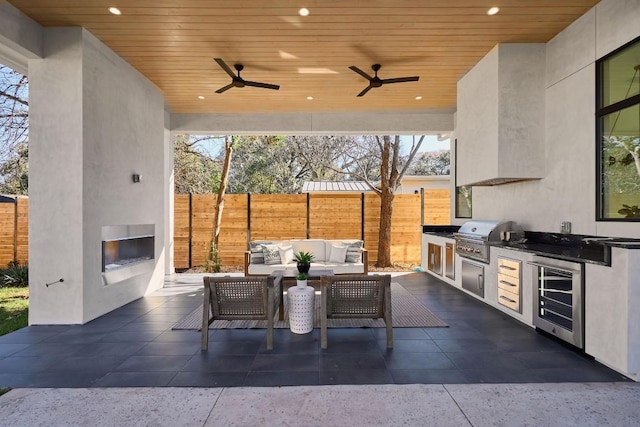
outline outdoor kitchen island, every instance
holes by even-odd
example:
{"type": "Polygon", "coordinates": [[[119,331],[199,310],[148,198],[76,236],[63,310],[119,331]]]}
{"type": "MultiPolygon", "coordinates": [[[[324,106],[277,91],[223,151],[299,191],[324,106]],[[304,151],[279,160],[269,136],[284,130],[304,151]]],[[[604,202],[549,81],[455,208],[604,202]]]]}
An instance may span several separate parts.
{"type": "Polygon", "coordinates": [[[583,303],[583,343],[581,347],[585,353],[605,365],[637,381],[640,368],[640,323],[640,286],[640,240],[526,232],[525,237],[532,239],[520,242],[495,242],[490,244],[489,263],[474,262],[483,268],[483,297],[462,288],[462,261],[458,255],[453,259],[454,273],[452,278],[433,268],[433,253],[440,248],[444,252],[446,245],[455,245],[454,233],[459,226],[434,226],[424,225],[422,240],[422,266],[426,272],[497,309],[534,328],[534,318],[536,314],[535,295],[537,291],[538,269],[535,265],[537,260],[559,260],[580,265],[584,284],[582,295],[583,303]],[[505,260],[516,262],[519,267],[519,311],[499,303],[499,264],[505,260]]]}

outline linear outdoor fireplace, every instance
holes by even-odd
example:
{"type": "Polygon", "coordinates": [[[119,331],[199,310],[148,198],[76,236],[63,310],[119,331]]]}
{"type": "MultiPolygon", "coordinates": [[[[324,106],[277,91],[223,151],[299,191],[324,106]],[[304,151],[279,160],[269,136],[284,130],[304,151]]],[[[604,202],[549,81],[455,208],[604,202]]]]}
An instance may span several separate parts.
{"type": "Polygon", "coordinates": [[[105,284],[115,283],[151,270],[153,266],[155,247],[155,229],[154,224],[137,224],[135,225],[118,225],[102,227],[102,271],[105,284]]]}

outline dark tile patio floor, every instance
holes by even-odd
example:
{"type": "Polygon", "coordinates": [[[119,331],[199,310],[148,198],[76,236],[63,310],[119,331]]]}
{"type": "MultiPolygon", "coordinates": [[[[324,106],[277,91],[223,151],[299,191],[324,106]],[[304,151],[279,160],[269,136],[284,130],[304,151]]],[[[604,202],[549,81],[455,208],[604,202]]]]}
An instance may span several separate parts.
{"type": "Polygon", "coordinates": [[[266,351],[266,330],[211,330],[209,352],[200,352],[200,334],[195,331],[173,331],[171,326],[202,303],[201,278],[177,274],[176,280],[154,295],[140,299],[84,325],[56,326],[31,326],[0,337],[0,387],[163,387],[184,386],[207,387],[308,385],[332,384],[487,383],[592,382],[631,381],[626,377],[524,325],[506,315],[425,273],[412,273],[393,278],[448,324],[449,328],[394,328],[394,349],[386,350],[384,328],[358,328],[330,329],[328,350],[320,350],[318,328],[306,335],[295,335],[287,329],[275,329],[273,351],[266,351]]]}

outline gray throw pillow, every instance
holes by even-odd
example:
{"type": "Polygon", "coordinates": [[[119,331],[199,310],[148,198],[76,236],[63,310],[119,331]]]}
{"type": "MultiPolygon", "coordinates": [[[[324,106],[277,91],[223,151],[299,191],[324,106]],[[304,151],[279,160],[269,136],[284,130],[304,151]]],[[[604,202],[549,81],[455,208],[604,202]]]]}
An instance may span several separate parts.
{"type": "Polygon", "coordinates": [[[363,241],[358,241],[354,242],[343,242],[343,245],[347,246],[347,250],[345,262],[350,263],[357,263],[361,261],[361,249],[363,246],[363,241]]]}
{"type": "Polygon", "coordinates": [[[278,246],[274,244],[269,244],[265,245],[262,245],[262,248],[264,256],[264,262],[266,265],[281,264],[281,260],[278,246]]]}
{"type": "Polygon", "coordinates": [[[264,264],[264,256],[262,246],[265,242],[258,243],[254,242],[249,242],[249,246],[251,253],[250,263],[253,264],[264,264]]]}

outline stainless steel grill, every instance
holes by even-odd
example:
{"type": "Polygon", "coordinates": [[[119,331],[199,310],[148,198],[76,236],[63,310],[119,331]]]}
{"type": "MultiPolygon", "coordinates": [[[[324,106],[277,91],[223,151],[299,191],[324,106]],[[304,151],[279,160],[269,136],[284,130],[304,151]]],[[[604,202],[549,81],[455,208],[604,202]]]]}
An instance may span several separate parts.
{"type": "Polygon", "coordinates": [[[503,240],[517,240],[524,238],[524,233],[521,227],[512,221],[489,221],[474,220],[464,223],[454,235],[456,242],[456,252],[461,256],[481,262],[485,263],[489,263],[489,242],[497,242],[503,240]]]}

